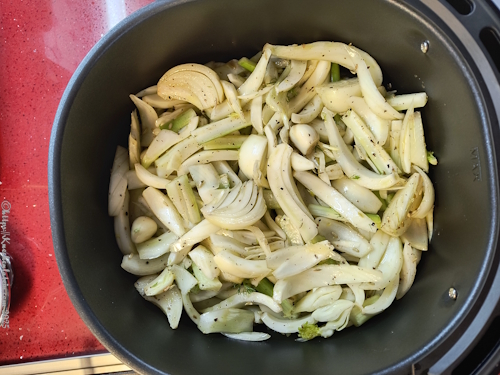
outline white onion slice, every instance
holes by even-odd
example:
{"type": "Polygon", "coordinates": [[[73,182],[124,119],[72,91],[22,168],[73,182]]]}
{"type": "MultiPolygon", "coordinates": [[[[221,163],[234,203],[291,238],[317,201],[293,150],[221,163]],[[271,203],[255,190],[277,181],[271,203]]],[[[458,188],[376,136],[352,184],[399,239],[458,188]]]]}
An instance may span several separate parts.
{"type": "Polygon", "coordinates": [[[372,190],[386,189],[392,187],[398,180],[397,175],[380,175],[367,169],[358,162],[348,148],[340,134],[338,129],[334,122],[332,113],[323,109],[325,124],[328,134],[330,145],[338,150],[336,156],[336,160],[341,166],[347,177],[352,179],[360,185],[372,190]]]}
{"type": "Polygon", "coordinates": [[[139,112],[140,117],[142,126],[141,142],[141,146],[145,147],[149,146],[152,141],[154,136],[152,131],[156,128],[155,123],[158,118],[157,114],[153,107],[138,98],[134,94],[129,96],[136,106],[139,112]]]}
{"type": "Polygon", "coordinates": [[[313,289],[307,293],[304,297],[297,302],[294,307],[294,312],[298,313],[303,312],[311,312],[319,308],[330,304],[338,300],[342,292],[342,288],[338,285],[334,285],[332,286],[326,286],[313,289]]]}
{"type": "Polygon", "coordinates": [[[271,329],[277,332],[284,334],[297,333],[300,327],[307,323],[315,325],[316,321],[311,315],[307,315],[298,319],[281,319],[266,312],[262,314],[262,320],[265,325],[271,329]]]}
{"type": "Polygon", "coordinates": [[[291,60],[291,68],[290,72],[284,80],[277,85],[276,89],[277,93],[290,90],[298,83],[303,76],[306,70],[307,65],[306,61],[295,60],[291,60]]]}
{"type": "MultiPolygon", "coordinates": [[[[355,61],[350,60],[346,44],[338,42],[315,42],[313,43],[299,45],[281,46],[265,45],[269,47],[275,56],[287,59],[316,60],[327,60],[336,63],[345,67],[351,71],[356,71],[355,61]]],[[[354,47],[350,47],[361,55],[364,60],[366,65],[370,67],[369,71],[376,86],[382,85],[382,74],[380,68],[376,62],[369,54],[354,47]]]]}
{"type": "Polygon", "coordinates": [[[292,113],[291,118],[292,122],[297,123],[302,123],[306,124],[311,122],[319,116],[323,107],[323,103],[321,98],[316,94],[309,103],[298,113],[292,113]]]}
{"type": "Polygon", "coordinates": [[[383,292],[379,299],[374,303],[370,305],[363,307],[363,314],[377,314],[388,308],[391,305],[395,298],[398,290],[399,280],[399,274],[396,274],[389,282],[383,292]]]}
{"type": "Polygon", "coordinates": [[[153,174],[146,169],[140,164],[135,164],[135,170],[137,178],[141,181],[147,186],[151,186],[158,189],[166,189],[166,186],[171,183],[171,180],[166,179],[153,174]]]}
{"type": "Polygon", "coordinates": [[[122,207],[127,189],[127,179],[126,174],[129,167],[129,163],[127,151],[124,147],[118,146],[115,155],[110,178],[108,198],[108,214],[111,216],[115,216],[119,214],[122,207]]]}
{"type": "Polygon", "coordinates": [[[213,257],[215,262],[222,272],[226,272],[237,277],[246,278],[266,277],[271,271],[268,267],[265,260],[247,260],[239,257],[224,249],[213,257]]]}
{"type": "Polygon", "coordinates": [[[347,178],[344,177],[339,179],[332,181],[332,186],[340,193],[363,212],[368,213],[376,214],[380,210],[382,203],[372,191],[362,186],[347,178]]]}
{"type": "Polygon", "coordinates": [[[335,189],[327,184],[318,177],[309,172],[298,172],[294,172],[294,177],[308,189],[314,193],[319,198],[327,204],[353,225],[358,228],[371,232],[375,232],[376,228],[375,223],[335,189]]]}
{"type": "Polygon", "coordinates": [[[143,195],[150,208],[155,215],[166,227],[177,235],[181,236],[187,231],[184,225],[184,221],[173,204],[167,196],[158,190],[152,187],[149,187],[143,191],[143,195]]]}
{"type": "Polygon", "coordinates": [[[406,294],[413,284],[416,274],[416,267],[418,262],[420,258],[420,251],[415,249],[406,241],[403,248],[403,263],[402,268],[400,273],[398,291],[397,289],[396,299],[400,299],[406,294]]]}
{"type": "Polygon", "coordinates": [[[222,334],[227,337],[231,339],[243,341],[257,342],[264,341],[270,338],[271,337],[269,334],[260,332],[252,332],[230,333],[225,333],[223,332],[222,334]]]}
{"type": "Polygon", "coordinates": [[[315,90],[325,107],[336,113],[342,113],[347,111],[352,105],[352,97],[362,97],[361,89],[358,78],[349,78],[351,79],[346,79],[335,82],[328,83],[321,86],[316,87],[315,90]]]}
{"type": "Polygon", "coordinates": [[[268,308],[277,313],[281,312],[282,310],[281,306],[277,303],[270,297],[264,294],[256,292],[249,293],[238,293],[226,299],[215,305],[204,310],[204,312],[213,311],[230,308],[240,308],[245,306],[254,304],[263,305],[267,306],[268,308]]]}
{"type": "Polygon", "coordinates": [[[118,215],[114,216],[114,227],[115,237],[119,248],[124,255],[132,254],[136,252],[136,248],[131,238],[130,230],[129,211],[129,203],[130,199],[128,191],[126,191],[124,200],[121,208],[118,215]]]}
{"type": "Polygon", "coordinates": [[[435,193],[434,188],[432,182],[425,172],[422,171],[419,167],[414,165],[414,167],[420,175],[422,179],[424,188],[423,198],[418,208],[410,214],[412,218],[425,218],[428,214],[433,209],[435,197],[435,193]]]}
{"type": "Polygon", "coordinates": [[[371,282],[376,283],[382,279],[382,273],[378,270],[363,268],[346,264],[340,264],[338,265],[322,265],[316,266],[295,276],[280,280],[275,284],[274,288],[273,299],[278,302],[297,294],[310,290],[317,287],[332,285],[338,285],[352,283],[358,283],[371,282]]]}

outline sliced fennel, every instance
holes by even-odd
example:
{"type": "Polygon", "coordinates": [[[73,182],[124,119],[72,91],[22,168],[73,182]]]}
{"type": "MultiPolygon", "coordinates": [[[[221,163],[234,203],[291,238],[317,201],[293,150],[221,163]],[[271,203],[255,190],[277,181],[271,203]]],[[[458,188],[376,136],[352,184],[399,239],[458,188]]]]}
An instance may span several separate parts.
{"type": "Polygon", "coordinates": [[[422,251],[429,251],[433,228],[435,190],[426,172],[437,162],[425,144],[423,116],[414,109],[424,107],[428,99],[426,92],[395,95],[381,86],[383,79],[379,65],[369,54],[350,45],[333,42],[318,42],[309,44],[288,46],[267,45],[251,59],[232,60],[226,63],[184,64],[170,68],[156,84],[130,97],[137,107],[132,113],[127,149],[118,146],[111,172],[108,211],[113,218],[117,245],[123,254],[122,269],[141,277],[135,284],[138,293],[166,313],[170,327],[177,329],[183,310],[204,334],[219,332],[229,338],[247,341],[267,340],[270,335],[252,331],[254,322],[284,334],[297,333],[301,342],[320,336],[326,338],[351,325],[359,326],[407,294],[416,279],[416,269],[422,251]],[[356,76],[347,79],[341,66],[356,76]]]}

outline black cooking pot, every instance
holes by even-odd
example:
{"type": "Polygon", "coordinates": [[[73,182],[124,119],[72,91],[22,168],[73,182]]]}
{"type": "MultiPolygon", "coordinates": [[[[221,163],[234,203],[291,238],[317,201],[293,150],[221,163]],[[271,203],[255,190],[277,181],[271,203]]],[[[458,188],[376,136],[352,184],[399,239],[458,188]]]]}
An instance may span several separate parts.
{"type": "Polygon", "coordinates": [[[495,66],[495,30],[499,24],[493,9],[482,3],[465,0],[452,2],[463,15],[447,3],[433,0],[386,1],[382,0],[278,0],[270,1],[201,0],[197,1],[159,1],[137,12],[105,36],[83,61],[68,85],[54,122],[49,159],[49,183],[52,232],[58,264],[68,293],[82,318],[101,342],[116,356],[139,372],[155,374],[318,374],[419,373],[442,356],[469,326],[478,312],[496,275],[498,223],[498,177],[496,153],[500,107],[499,73],[495,66]],[[133,287],[136,278],[120,269],[121,255],[115,242],[112,219],[107,214],[107,195],[110,171],[116,144],[126,145],[132,104],[127,96],[155,83],[169,67],[185,62],[225,61],[231,58],[254,55],[267,42],[275,44],[305,43],[319,40],[335,40],[353,44],[370,53],[382,67],[385,84],[391,83],[402,93],[426,91],[430,100],[422,112],[428,147],[438,156],[439,164],[430,174],[436,189],[435,231],[429,251],[423,255],[414,285],[406,296],[360,328],[349,328],[328,339],[318,339],[305,343],[277,334],[265,343],[236,342],[219,335],[203,335],[185,315],[176,331],[171,330],[163,313],[140,297],[133,287]]]}

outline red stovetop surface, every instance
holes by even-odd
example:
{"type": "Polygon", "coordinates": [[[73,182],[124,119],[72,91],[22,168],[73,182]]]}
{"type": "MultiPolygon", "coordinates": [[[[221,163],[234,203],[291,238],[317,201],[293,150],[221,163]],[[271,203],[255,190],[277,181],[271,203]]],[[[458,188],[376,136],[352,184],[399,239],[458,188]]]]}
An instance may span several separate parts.
{"type": "Polygon", "coordinates": [[[8,201],[11,206],[7,226],[11,243],[4,242],[13,259],[15,278],[12,293],[9,328],[0,328],[0,364],[34,361],[40,359],[95,353],[105,351],[79,318],[66,293],[59,274],[53,249],[49,216],[47,177],[47,159],[52,123],[62,94],[71,76],[88,51],[109,29],[126,16],[153,1],[151,0],[0,0],[0,182],[0,201],[8,201]]]}

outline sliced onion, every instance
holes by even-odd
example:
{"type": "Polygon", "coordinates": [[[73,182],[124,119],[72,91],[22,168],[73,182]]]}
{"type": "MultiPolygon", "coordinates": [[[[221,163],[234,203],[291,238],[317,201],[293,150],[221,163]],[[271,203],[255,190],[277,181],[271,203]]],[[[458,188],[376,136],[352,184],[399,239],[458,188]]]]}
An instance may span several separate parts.
{"type": "Polygon", "coordinates": [[[227,337],[231,339],[243,341],[257,342],[264,341],[270,338],[271,337],[269,334],[260,332],[252,332],[230,333],[225,333],[223,332],[222,334],[227,337]]]}
{"type": "Polygon", "coordinates": [[[147,168],[162,154],[170,148],[182,140],[181,136],[174,132],[166,129],[162,129],[159,133],[153,140],[146,152],[141,162],[143,167],[147,168]]]}
{"type": "Polygon", "coordinates": [[[188,293],[181,293],[182,299],[182,301],[184,309],[191,320],[197,325],[199,324],[200,320],[200,315],[196,309],[194,307],[189,297],[188,293]]]}
{"type": "Polygon", "coordinates": [[[319,60],[308,60],[307,63],[306,70],[304,74],[297,84],[297,86],[300,86],[307,81],[314,72],[319,62],[319,60]]]}
{"type": "Polygon", "coordinates": [[[236,150],[207,150],[205,151],[201,151],[193,155],[188,158],[181,164],[177,170],[177,174],[178,176],[186,174],[189,172],[189,168],[194,165],[205,164],[215,161],[227,161],[238,160],[238,156],[239,152],[236,150]]]}
{"type": "Polygon", "coordinates": [[[361,288],[359,284],[348,284],[348,286],[351,290],[352,291],[355,298],[354,304],[355,304],[360,307],[362,307],[364,303],[365,299],[365,291],[361,288]]]}
{"type": "Polygon", "coordinates": [[[388,234],[380,230],[378,230],[370,240],[370,244],[373,250],[359,260],[358,265],[361,267],[372,268],[376,268],[379,264],[385,253],[388,244],[391,238],[388,234]]]}
{"type": "Polygon", "coordinates": [[[277,313],[281,312],[282,310],[281,306],[277,303],[270,297],[264,294],[256,292],[250,293],[237,293],[230,297],[211,307],[204,310],[204,312],[213,311],[230,308],[240,308],[249,305],[255,304],[267,306],[268,308],[277,313]]]}
{"type": "Polygon", "coordinates": [[[198,143],[202,144],[209,141],[229,134],[235,131],[251,125],[250,117],[250,113],[248,111],[244,113],[244,117],[243,119],[236,115],[230,116],[217,121],[215,121],[205,126],[199,128],[192,132],[192,134],[195,138],[198,143]]]}
{"type": "Polygon", "coordinates": [[[222,102],[224,99],[224,94],[223,89],[221,85],[220,79],[216,72],[205,65],[197,64],[193,63],[189,63],[185,64],[178,65],[168,71],[164,76],[165,78],[175,74],[182,71],[193,72],[191,71],[198,72],[206,76],[212,83],[217,93],[218,102],[222,102]]]}
{"type": "Polygon", "coordinates": [[[323,84],[328,77],[330,70],[331,63],[327,61],[320,61],[312,75],[310,77],[300,89],[297,95],[293,98],[292,98],[288,104],[289,109],[289,113],[296,113],[302,110],[313,98],[317,94],[314,90],[316,86],[323,84]]]}
{"type": "Polygon", "coordinates": [[[413,284],[416,274],[416,267],[421,255],[419,250],[414,249],[408,242],[405,242],[403,249],[403,263],[402,268],[400,273],[398,291],[397,289],[396,299],[400,299],[406,294],[413,284]]]}
{"type": "Polygon", "coordinates": [[[185,160],[197,151],[203,147],[199,144],[195,138],[189,137],[184,140],[178,143],[174,146],[162,156],[154,162],[157,169],[157,173],[159,177],[167,177],[171,174],[178,169],[183,162],[185,160]]]}
{"type": "Polygon", "coordinates": [[[347,46],[346,47],[348,54],[350,55],[355,66],[355,70],[359,79],[360,87],[364,98],[371,110],[380,117],[387,120],[402,119],[403,115],[397,111],[390,105],[387,102],[378,90],[373,78],[370,74],[370,71],[366,63],[361,56],[358,50],[347,46]]]}
{"type": "Polygon", "coordinates": [[[361,118],[368,126],[373,134],[378,144],[382,146],[386,143],[389,133],[390,121],[381,118],[374,113],[369,107],[366,103],[366,101],[359,97],[351,97],[350,99],[351,107],[361,118]]]}
{"type": "Polygon", "coordinates": [[[316,320],[320,322],[325,322],[334,321],[338,319],[344,312],[344,311],[352,309],[354,305],[354,303],[350,301],[341,299],[336,301],[329,305],[321,307],[317,309],[312,313],[312,317],[316,320]]]}
{"type": "Polygon", "coordinates": [[[296,147],[303,155],[307,155],[311,153],[315,148],[319,140],[319,136],[315,129],[309,125],[305,124],[296,124],[290,128],[290,138],[293,143],[296,147]]]}
{"type": "Polygon", "coordinates": [[[150,208],[155,215],[166,227],[177,235],[182,236],[186,231],[182,218],[173,204],[168,197],[158,190],[152,187],[149,187],[143,191],[143,195],[150,208]]]}
{"type": "Polygon", "coordinates": [[[216,193],[219,187],[220,183],[220,179],[218,174],[215,168],[212,164],[206,164],[202,165],[194,165],[189,168],[189,171],[191,176],[195,182],[200,196],[204,203],[207,204],[211,202],[217,195],[216,193]]]}
{"type": "Polygon", "coordinates": [[[428,232],[426,223],[425,219],[412,218],[411,223],[408,229],[401,237],[403,241],[407,242],[414,248],[419,250],[424,251],[428,250],[428,232]]]}
{"type": "Polygon", "coordinates": [[[417,191],[420,177],[418,173],[414,173],[407,181],[404,188],[397,191],[397,192],[384,212],[380,228],[391,236],[399,236],[407,230],[410,223],[410,209],[417,191]]]}
{"type": "Polygon", "coordinates": [[[425,106],[427,102],[428,98],[426,92],[420,92],[422,93],[417,93],[401,95],[396,95],[388,99],[387,98],[387,102],[395,109],[399,111],[407,110],[411,107],[416,108],[420,108],[425,106]]]}
{"type": "Polygon", "coordinates": [[[276,90],[279,94],[279,92],[287,91],[293,88],[300,80],[303,76],[306,70],[307,65],[306,61],[295,60],[291,60],[291,65],[290,63],[291,68],[290,72],[284,80],[277,85],[276,90]]]}
{"type": "Polygon", "coordinates": [[[315,167],[315,163],[296,152],[294,151],[291,156],[291,165],[293,170],[296,171],[302,171],[313,170],[315,167]]]}
{"type": "Polygon", "coordinates": [[[245,82],[245,78],[244,78],[241,76],[235,74],[229,73],[231,74],[227,74],[227,79],[237,88],[238,88],[245,82]]]}
{"type": "Polygon", "coordinates": [[[377,314],[388,308],[391,305],[395,298],[398,290],[399,280],[399,274],[398,274],[392,278],[387,285],[379,299],[374,303],[370,305],[363,307],[363,314],[377,314]]]}
{"type": "Polygon", "coordinates": [[[350,152],[341,136],[337,127],[333,121],[333,115],[331,112],[327,112],[323,109],[325,125],[327,130],[330,144],[338,150],[336,157],[336,161],[340,164],[347,177],[352,179],[360,185],[372,190],[386,189],[392,187],[397,181],[397,175],[380,175],[369,170],[360,164],[350,152]]]}
{"type": "Polygon", "coordinates": [[[140,164],[135,164],[135,170],[137,178],[145,184],[145,185],[154,187],[158,189],[165,189],[167,185],[171,183],[171,180],[166,179],[153,174],[150,172],[140,164]]]}
{"type": "Polygon", "coordinates": [[[376,214],[380,210],[382,203],[374,193],[370,190],[357,184],[353,181],[344,177],[331,182],[332,186],[357,207],[363,212],[368,213],[376,214]]]}
{"type": "Polygon", "coordinates": [[[263,103],[262,98],[262,96],[258,96],[260,97],[257,97],[252,100],[250,109],[251,119],[252,125],[257,132],[258,134],[262,135],[263,134],[263,130],[262,107],[263,103]]]}
{"type": "Polygon", "coordinates": [[[254,166],[257,161],[259,168],[262,172],[264,177],[266,174],[266,170],[265,165],[267,153],[267,147],[268,143],[265,136],[252,134],[244,141],[240,148],[238,156],[238,164],[241,170],[249,180],[253,178],[254,166]]]}
{"type": "Polygon", "coordinates": [[[342,288],[338,285],[333,285],[331,286],[326,286],[313,289],[306,294],[303,298],[298,301],[294,307],[294,312],[298,313],[303,312],[311,312],[319,308],[330,304],[338,300],[342,292],[342,288]]]}
{"type": "Polygon", "coordinates": [[[126,271],[132,274],[139,276],[144,276],[149,275],[160,272],[167,267],[168,253],[155,259],[140,259],[139,255],[135,254],[131,254],[129,255],[124,255],[122,260],[121,267],[126,271]]]}
{"type": "Polygon", "coordinates": [[[294,177],[302,184],[319,198],[332,208],[353,225],[358,228],[371,232],[375,232],[376,228],[375,223],[367,216],[335,189],[327,184],[318,177],[309,172],[298,172],[294,172],[294,177]]]}
{"type": "Polygon", "coordinates": [[[174,275],[168,266],[154,279],[148,283],[144,289],[145,296],[154,296],[161,293],[165,292],[173,286],[174,279],[174,275]]]}
{"type": "Polygon", "coordinates": [[[338,285],[352,283],[377,282],[382,280],[382,273],[378,270],[363,268],[346,264],[338,265],[322,265],[316,266],[297,275],[285,279],[279,280],[274,287],[273,299],[278,302],[295,295],[312,289],[318,287],[332,285],[338,285]]]}
{"type": "Polygon", "coordinates": [[[241,95],[247,95],[255,92],[259,89],[263,82],[269,60],[271,56],[271,52],[268,48],[264,47],[262,55],[253,72],[247,79],[243,85],[238,88],[238,93],[241,95]]]}
{"type": "Polygon", "coordinates": [[[207,220],[203,220],[187,232],[171,245],[171,252],[180,252],[186,249],[191,247],[209,237],[213,234],[220,230],[220,227],[213,224],[207,220]]]}
{"type": "Polygon", "coordinates": [[[215,255],[214,260],[222,272],[226,272],[237,277],[248,278],[265,277],[272,271],[266,267],[266,260],[247,260],[239,257],[226,250],[223,250],[215,255]]]}
{"type": "Polygon", "coordinates": [[[384,148],[379,144],[367,125],[364,122],[357,113],[350,109],[342,118],[344,122],[353,133],[357,144],[361,145],[369,158],[364,158],[368,161],[371,161],[376,167],[376,171],[389,175],[398,172],[398,168],[384,148]]]}
{"type": "Polygon", "coordinates": [[[319,116],[323,107],[323,103],[321,98],[317,95],[315,95],[302,110],[298,113],[292,113],[291,118],[292,122],[297,123],[302,123],[306,124],[311,122],[319,116]]]}
{"type": "Polygon", "coordinates": [[[154,85],[152,86],[151,86],[142,90],[135,95],[136,96],[140,98],[141,98],[147,95],[151,95],[156,93],[157,91],[157,87],[158,86],[154,85]]]}
{"type": "Polygon", "coordinates": [[[158,117],[156,112],[153,107],[138,98],[134,94],[129,96],[136,106],[139,112],[141,120],[142,127],[141,142],[141,146],[145,147],[149,146],[152,141],[154,136],[153,131],[156,128],[155,123],[158,117]]]}
{"type": "Polygon", "coordinates": [[[300,327],[307,323],[311,324],[315,324],[316,320],[310,315],[305,316],[297,319],[281,319],[266,312],[262,314],[262,320],[265,325],[271,329],[277,332],[284,334],[297,333],[300,327]]]}
{"type": "Polygon", "coordinates": [[[137,111],[135,109],[131,114],[131,130],[129,136],[129,161],[130,169],[133,169],[134,164],[140,162],[141,146],[141,131],[137,115],[137,111]]]}
{"type": "Polygon", "coordinates": [[[275,251],[267,257],[268,266],[275,269],[273,274],[277,279],[281,279],[296,275],[318,264],[319,262],[333,257],[333,246],[326,241],[323,241],[315,244],[310,244],[303,246],[298,246],[286,247],[280,250],[275,251]],[[281,263],[276,267],[271,267],[271,264],[276,265],[281,259],[281,263]],[[286,259],[282,261],[283,255],[286,255],[286,259]]]}
{"type": "Polygon", "coordinates": [[[111,216],[115,216],[119,214],[124,202],[127,189],[127,179],[126,174],[129,167],[129,163],[127,151],[124,147],[118,146],[115,155],[110,178],[108,198],[108,214],[111,216]]]}
{"type": "Polygon", "coordinates": [[[346,112],[352,106],[351,101],[352,97],[358,97],[362,96],[358,78],[351,78],[329,83],[316,87],[315,90],[325,107],[336,113],[346,112]]]}
{"type": "Polygon", "coordinates": [[[171,232],[166,232],[166,233],[139,244],[137,244],[137,250],[139,254],[140,259],[154,259],[159,257],[169,252],[170,246],[173,243],[179,238],[175,233],[171,232]]]}
{"type": "Polygon", "coordinates": [[[429,242],[431,241],[433,234],[433,227],[434,229],[433,222],[433,207],[426,216],[425,218],[426,220],[428,231],[428,236],[429,242]]]}
{"type": "Polygon", "coordinates": [[[142,100],[154,108],[163,109],[175,108],[175,107],[188,102],[181,100],[166,100],[160,97],[157,93],[157,87],[155,84],[154,89],[154,93],[142,97],[142,100]]]}
{"type": "MultiPolygon", "coordinates": [[[[216,208],[211,210],[206,206],[201,209],[206,219],[222,228],[231,230],[238,229],[244,229],[247,227],[252,225],[263,217],[267,209],[261,188],[257,188],[253,181],[248,181],[244,183],[244,185],[252,188],[253,192],[250,199],[244,208],[239,212],[230,205],[219,210],[216,208]]],[[[237,208],[239,202],[235,202],[237,208]]]]}
{"type": "Polygon", "coordinates": [[[422,171],[419,167],[414,165],[413,168],[415,168],[422,178],[424,190],[423,194],[423,198],[418,208],[410,214],[412,218],[425,218],[432,210],[434,206],[435,194],[434,188],[432,182],[425,172],[422,171]]]}
{"type": "Polygon", "coordinates": [[[299,230],[302,237],[306,242],[315,237],[317,233],[317,229],[312,217],[303,202],[299,201],[298,192],[290,191],[285,184],[284,174],[290,182],[291,174],[291,165],[289,159],[292,152],[292,148],[285,144],[279,144],[272,152],[268,160],[267,172],[269,184],[274,195],[280,206],[291,221],[293,226],[299,230]]]}
{"type": "Polygon", "coordinates": [[[241,117],[239,118],[244,118],[244,113],[243,113],[241,104],[237,96],[238,95],[236,89],[232,83],[223,80],[221,83],[224,90],[224,92],[229,103],[233,109],[235,113],[236,113],[241,117]]]}
{"type": "MultiPolygon", "coordinates": [[[[327,60],[336,63],[345,67],[351,71],[356,71],[355,62],[351,60],[345,44],[338,42],[315,42],[313,43],[299,45],[281,46],[265,45],[269,47],[275,56],[287,59],[316,60],[327,60]]],[[[382,85],[382,76],[380,68],[374,59],[368,54],[354,47],[350,47],[361,55],[366,65],[370,67],[369,70],[373,80],[377,86],[382,85]]]]}
{"type": "Polygon", "coordinates": [[[366,283],[361,285],[362,288],[368,290],[378,290],[386,288],[389,283],[396,277],[399,275],[403,262],[403,251],[401,241],[398,237],[391,237],[390,239],[383,257],[377,267],[378,271],[382,272],[382,279],[374,283],[366,283]]]}
{"type": "Polygon", "coordinates": [[[230,182],[230,186],[234,187],[234,186],[238,185],[242,182],[227,161],[214,161],[212,164],[220,175],[227,175],[228,178],[230,182]]]}
{"type": "Polygon", "coordinates": [[[161,294],[151,297],[143,296],[147,301],[151,302],[160,308],[167,316],[169,324],[172,329],[177,329],[182,313],[183,308],[182,297],[180,292],[178,288],[174,285],[171,289],[161,294]]]}
{"type": "Polygon", "coordinates": [[[372,247],[368,241],[357,231],[347,225],[331,219],[323,218],[318,218],[315,222],[319,223],[318,228],[319,234],[326,238],[337,250],[359,258],[365,256],[372,251],[372,247]]]}
{"type": "Polygon", "coordinates": [[[208,67],[198,64],[184,64],[175,67],[166,72],[158,82],[158,95],[166,100],[176,99],[187,101],[202,110],[212,107],[223,101],[223,90],[218,75],[208,67]]]}
{"type": "Polygon", "coordinates": [[[411,173],[411,139],[413,135],[414,131],[414,112],[412,106],[406,113],[403,121],[401,130],[400,134],[399,145],[399,153],[401,166],[402,170],[406,173],[411,173]]]}
{"type": "Polygon", "coordinates": [[[124,255],[132,254],[136,252],[136,248],[131,238],[130,230],[129,211],[129,203],[130,199],[128,191],[126,191],[124,200],[121,208],[118,215],[114,216],[114,228],[115,236],[119,248],[124,255]]]}
{"type": "Polygon", "coordinates": [[[219,332],[230,333],[239,333],[253,331],[254,313],[243,309],[229,308],[231,309],[225,309],[203,313],[200,317],[198,327],[204,334],[219,332]]]}
{"type": "Polygon", "coordinates": [[[411,156],[410,154],[411,163],[418,166],[427,173],[428,171],[429,165],[427,157],[427,153],[423,127],[422,120],[420,112],[414,112],[414,123],[413,134],[411,134],[411,156]]]}

